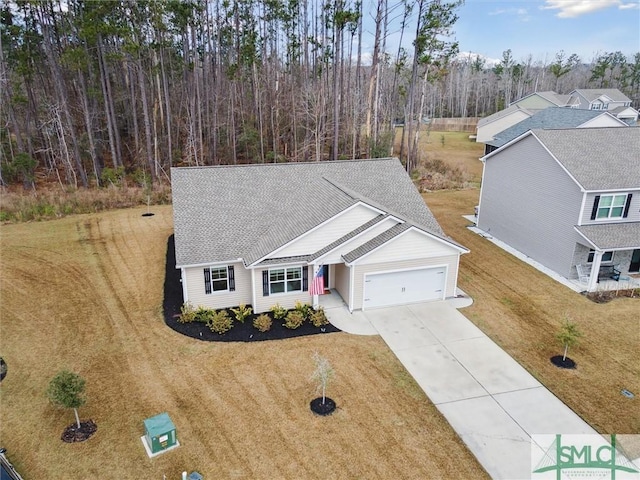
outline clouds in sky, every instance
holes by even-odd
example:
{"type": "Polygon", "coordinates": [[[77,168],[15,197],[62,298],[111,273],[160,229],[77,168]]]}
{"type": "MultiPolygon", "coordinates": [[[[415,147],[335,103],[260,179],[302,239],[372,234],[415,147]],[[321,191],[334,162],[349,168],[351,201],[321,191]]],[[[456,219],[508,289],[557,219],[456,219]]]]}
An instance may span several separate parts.
{"type": "Polygon", "coordinates": [[[560,18],[572,18],[613,7],[620,9],[640,9],[640,3],[634,2],[624,2],[620,0],[546,0],[543,9],[558,10],[557,16],[560,18]]]}

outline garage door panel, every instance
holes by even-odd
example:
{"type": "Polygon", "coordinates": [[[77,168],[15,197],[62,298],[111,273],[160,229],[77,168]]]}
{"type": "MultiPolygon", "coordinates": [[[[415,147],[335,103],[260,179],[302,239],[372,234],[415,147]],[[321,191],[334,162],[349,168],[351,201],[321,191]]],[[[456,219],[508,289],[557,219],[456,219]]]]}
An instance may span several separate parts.
{"type": "Polygon", "coordinates": [[[446,267],[430,268],[372,274],[366,275],[364,285],[364,308],[388,306],[443,299],[444,295],[446,272],[446,267]]]}

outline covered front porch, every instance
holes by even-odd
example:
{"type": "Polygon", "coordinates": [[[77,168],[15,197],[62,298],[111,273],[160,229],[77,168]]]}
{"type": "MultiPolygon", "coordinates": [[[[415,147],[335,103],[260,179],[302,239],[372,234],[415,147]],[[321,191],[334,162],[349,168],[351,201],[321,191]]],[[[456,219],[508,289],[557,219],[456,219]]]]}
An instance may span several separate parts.
{"type": "Polygon", "coordinates": [[[582,238],[576,245],[573,262],[579,283],[589,292],[598,291],[627,289],[640,287],[640,222],[626,223],[578,226],[574,227],[582,238]]]}

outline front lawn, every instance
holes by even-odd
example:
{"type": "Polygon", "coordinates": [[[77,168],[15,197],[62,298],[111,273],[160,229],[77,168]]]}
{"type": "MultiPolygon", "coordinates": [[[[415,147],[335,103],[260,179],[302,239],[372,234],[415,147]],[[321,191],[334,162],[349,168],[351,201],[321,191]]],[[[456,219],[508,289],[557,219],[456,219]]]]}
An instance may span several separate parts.
{"type": "Polygon", "coordinates": [[[179,479],[182,471],[196,470],[210,478],[290,479],[341,478],[487,478],[482,468],[380,338],[357,336],[341,332],[265,342],[202,342],[179,334],[164,324],[162,298],[167,241],[173,229],[171,206],[153,206],[153,217],[141,217],[147,207],[76,216],[51,221],[0,226],[0,356],[8,363],[7,375],[0,384],[0,445],[8,449],[7,456],[26,479],[163,479],[179,479]],[[93,419],[99,429],[88,441],[69,445],[59,439],[65,427],[74,421],[73,412],[50,406],[45,394],[50,379],[63,368],[76,372],[86,380],[87,404],[79,409],[80,420],[93,419]],[[149,460],[142,446],[143,420],[166,411],[175,424],[181,447],[149,460]],[[309,380],[315,368],[312,356],[315,351],[330,361],[336,375],[326,392],[339,406],[329,418],[312,414],[308,403],[317,396],[316,383],[309,380]]]}
{"type": "MultiPolygon", "coordinates": [[[[473,208],[478,202],[479,190],[460,190],[423,194],[426,201],[446,233],[470,249],[471,253],[462,256],[459,277],[459,286],[474,299],[474,305],[461,311],[577,413],[601,433],[636,434],[640,431],[640,363],[638,353],[640,349],[640,298],[617,298],[607,303],[598,304],[560,284],[466,228],[470,223],[461,216],[473,213],[473,208]],[[582,334],[579,346],[570,349],[570,356],[578,364],[575,370],[560,369],[551,364],[550,357],[561,354],[563,349],[555,337],[565,317],[576,323],[582,334]],[[634,399],[628,398],[621,393],[624,388],[636,394],[634,399]]],[[[640,456],[640,445],[636,446],[634,459],[640,456]]]]}

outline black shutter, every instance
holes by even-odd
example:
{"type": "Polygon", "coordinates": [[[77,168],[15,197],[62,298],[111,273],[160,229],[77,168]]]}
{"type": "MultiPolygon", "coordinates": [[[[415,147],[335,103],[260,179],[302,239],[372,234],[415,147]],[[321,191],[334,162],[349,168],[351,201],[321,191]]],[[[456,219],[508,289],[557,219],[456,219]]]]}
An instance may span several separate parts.
{"type": "Polygon", "coordinates": [[[630,207],[632,196],[632,194],[628,194],[624,210],[623,217],[623,218],[627,218],[630,207]]]}
{"type": "Polygon", "coordinates": [[[591,214],[591,220],[595,220],[596,218],[598,208],[600,199],[600,195],[596,195],[595,197],[593,206],[591,214]]]}
{"type": "Polygon", "coordinates": [[[228,283],[229,291],[235,291],[235,283],[234,266],[228,266],[228,283]]]}
{"type": "Polygon", "coordinates": [[[308,291],[308,271],[309,267],[302,267],[302,291],[308,291]]]}
{"type": "Polygon", "coordinates": [[[269,274],[268,270],[263,270],[262,274],[263,288],[263,296],[269,296],[269,274]]]}
{"type": "Polygon", "coordinates": [[[205,268],[204,271],[205,292],[207,294],[211,294],[212,292],[211,277],[211,273],[209,268],[205,268]]]}

